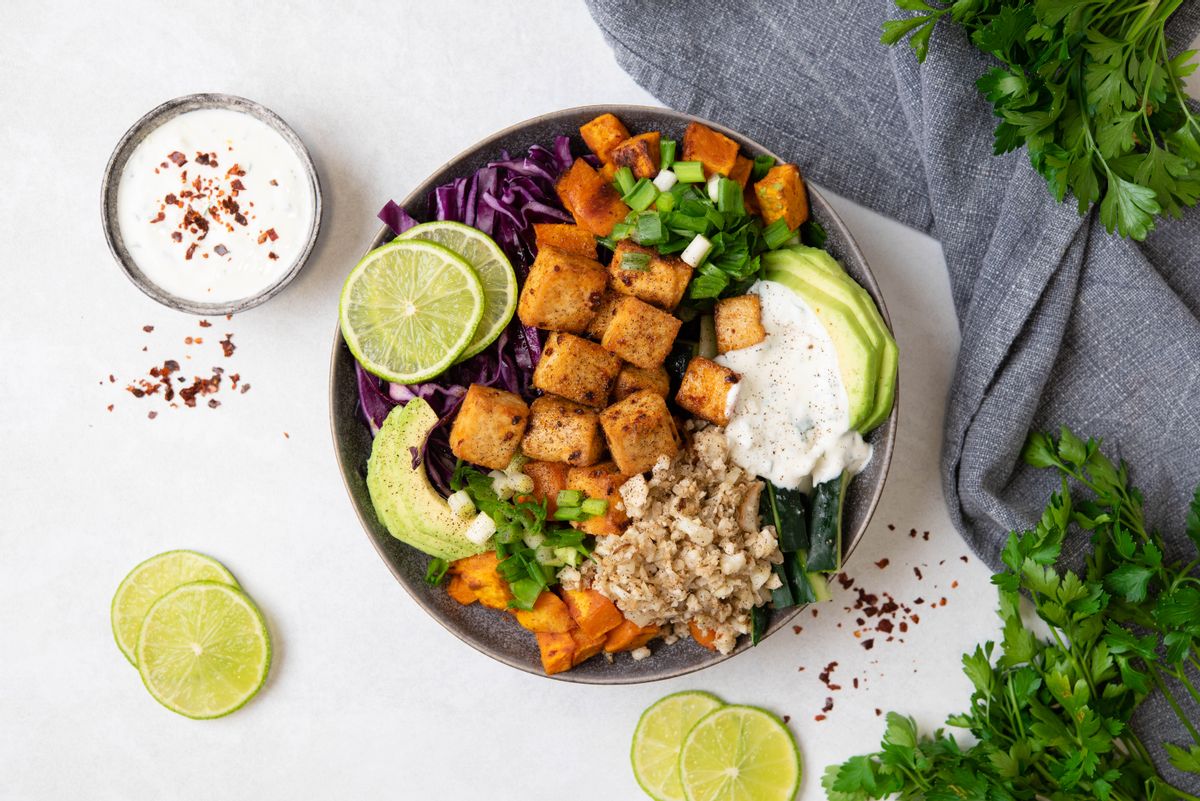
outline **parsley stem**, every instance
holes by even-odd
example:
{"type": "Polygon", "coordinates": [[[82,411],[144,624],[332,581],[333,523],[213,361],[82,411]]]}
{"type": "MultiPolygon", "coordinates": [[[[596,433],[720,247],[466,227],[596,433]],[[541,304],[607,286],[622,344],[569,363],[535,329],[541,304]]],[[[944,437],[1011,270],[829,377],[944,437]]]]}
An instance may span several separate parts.
{"type": "Polygon", "coordinates": [[[1187,689],[1189,693],[1196,702],[1200,704],[1200,693],[1187,675],[1186,666],[1181,666],[1170,672],[1187,689]]]}
{"type": "Polygon", "coordinates": [[[1146,663],[1148,673],[1155,684],[1163,694],[1168,703],[1196,743],[1200,745],[1200,733],[1185,714],[1172,693],[1163,680],[1158,670],[1153,664],[1146,663]]]}

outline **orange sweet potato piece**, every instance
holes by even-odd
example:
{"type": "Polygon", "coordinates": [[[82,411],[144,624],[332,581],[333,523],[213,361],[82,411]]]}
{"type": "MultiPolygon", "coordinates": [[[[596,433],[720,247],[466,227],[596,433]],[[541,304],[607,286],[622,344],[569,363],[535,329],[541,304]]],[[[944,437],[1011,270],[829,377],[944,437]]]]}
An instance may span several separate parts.
{"type": "Polygon", "coordinates": [[[724,135],[698,122],[691,122],[685,131],[683,139],[683,156],[681,160],[688,161],[700,161],[704,169],[704,174],[708,176],[715,172],[729,177],[734,170],[739,148],[736,142],[724,135]]]}
{"type": "Polygon", "coordinates": [[[563,590],[563,599],[571,616],[583,632],[591,637],[602,637],[622,623],[624,618],[613,602],[597,591],[589,589],[587,590],[563,590]]]}
{"type": "Polygon", "coordinates": [[[576,642],[570,633],[556,633],[538,632],[536,636],[543,667],[546,674],[550,675],[569,670],[573,665],[573,659],[576,649],[576,642]]]}
{"type": "Polygon", "coordinates": [[[575,624],[564,603],[557,595],[548,591],[543,591],[536,600],[532,610],[515,609],[515,615],[519,624],[525,628],[536,633],[565,633],[571,630],[575,624]]]}
{"type": "Polygon", "coordinates": [[[702,646],[710,650],[715,650],[716,631],[709,629],[701,629],[694,621],[689,623],[689,631],[693,639],[702,646]]]}
{"type": "Polygon", "coordinates": [[[507,582],[496,570],[499,560],[494,550],[452,562],[451,571],[454,575],[461,576],[467,587],[474,592],[481,604],[490,608],[503,610],[508,608],[508,603],[513,597],[507,582]]]}
{"type": "Polygon", "coordinates": [[[531,495],[521,496],[518,500],[546,500],[548,515],[553,515],[557,508],[556,498],[559,491],[567,488],[567,479],[570,466],[564,463],[540,461],[532,461],[526,463],[521,470],[533,480],[534,488],[531,495]]]}
{"type": "Polygon", "coordinates": [[[598,171],[603,180],[610,184],[615,183],[615,175],[618,167],[615,163],[607,162],[602,164],[598,171]]]}
{"type": "Polygon", "coordinates": [[[789,229],[794,230],[808,219],[809,213],[808,201],[803,181],[797,167],[792,164],[782,164],[771,168],[764,177],[754,185],[764,223],[769,225],[779,219],[784,219],[789,229]]]}
{"type": "Polygon", "coordinates": [[[572,666],[576,666],[602,651],[606,640],[604,636],[590,636],[580,628],[576,627],[572,629],[570,633],[575,643],[575,650],[572,660],[572,666]]]}
{"type": "Polygon", "coordinates": [[[611,150],[612,163],[617,167],[629,167],[635,178],[654,178],[659,170],[661,155],[660,146],[661,136],[660,132],[655,131],[637,135],[622,142],[611,150]]]}
{"type": "Polygon", "coordinates": [[[597,256],[597,248],[594,236],[588,231],[576,225],[552,223],[534,223],[536,246],[539,250],[547,246],[557,248],[562,251],[594,260],[597,256]]]}
{"type": "Polygon", "coordinates": [[[736,158],[734,168],[727,177],[735,181],[741,186],[743,190],[746,189],[753,167],[753,161],[739,154],[736,158]]]}
{"type": "Polygon", "coordinates": [[[478,599],[475,593],[467,584],[461,575],[452,575],[447,586],[447,592],[450,597],[462,605],[468,605],[477,601],[478,599]]]}
{"type": "Polygon", "coordinates": [[[641,627],[631,621],[626,619],[618,626],[608,633],[604,649],[606,653],[614,653],[634,650],[645,645],[660,634],[660,628],[656,625],[641,627]]]}
{"type": "Polygon", "coordinates": [[[616,224],[624,219],[629,212],[629,208],[623,201],[615,188],[582,159],[576,159],[569,170],[557,181],[556,190],[565,207],[572,213],[576,223],[597,236],[608,236],[616,224]]]}
{"type": "Polygon", "coordinates": [[[610,113],[604,113],[580,127],[580,133],[584,141],[592,151],[596,155],[605,163],[612,162],[611,152],[616,146],[630,137],[629,131],[617,117],[610,113]]]}

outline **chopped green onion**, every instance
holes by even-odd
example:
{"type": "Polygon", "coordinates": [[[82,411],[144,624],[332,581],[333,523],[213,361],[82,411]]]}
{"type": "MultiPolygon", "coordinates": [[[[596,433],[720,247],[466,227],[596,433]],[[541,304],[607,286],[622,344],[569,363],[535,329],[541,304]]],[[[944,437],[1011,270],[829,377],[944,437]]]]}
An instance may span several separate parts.
{"type": "Polygon", "coordinates": [[[640,178],[633,187],[622,196],[622,200],[634,211],[643,211],[651,205],[658,195],[659,191],[652,182],[645,178],[640,178]]]}
{"type": "Polygon", "coordinates": [[[763,155],[755,157],[751,172],[751,181],[760,181],[775,164],[775,159],[770,156],[763,155]]]}
{"type": "Polygon", "coordinates": [[[719,211],[737,216],[745,215],[741,186],[735,181],[722,177],[719,183],[717,204],[719,211]]]}
{"type": "Polygon", "coordinates": [[[768,249],[773,250],[779,248],[789,240],[792,236],[792,231],[788,229],[786,219],[780,218],[764,228],[763,233],[764,241],[768,249]]]}
{"type": "Polygon", "coordinates": [[[621,167],[616,172],[614,176],[614,182],[622,195],[626,195],[633,189],[635,182],[632,170],[628,167],[621,167]]]}
{"type": "Polygon", "coordinates": [[[584,519],[585,516],[580,506],[559,506],[554,513],[554,519],[562,521],[578,521],[584,519]]]}
{"type": "Polygon", "coordinates": [[[675,161],[675,157],[677,144],[676,140],[666,139],[660,141],[660,169],[665,170],[669,169],[675,161]]]}
{"type": "Polygon", "coordinates": [[[705,211],[705,217],[710,224],[719,231],[725,227],[726,219],[724,215],[715,208],[710,208],[705,211]]]}
{"type": "Polygon", "coordinates": [[[629,238],[633,231],[633,226],[629,223],[618,223],[614,225],[611,235],[611,238],[615,241],[620,241],[629,238]]]}
{"type": "Polygon", "coordinates": [[[675,195],[670,192],[662,192],[655,201],[655,208],[661,212],[670,212],[674,208],[676,201],[675,195]]]}
{"type": "Polygon", "coordinates": [[[712,248],[712,243],[704,236],[698,234],[691,242],[683,252],[681,258],[683,261],[693,267],[698,267],[709,253],[712,248]]]}
{"type": "Polygon", "coordinates": [[[719,198],[718,189],[722,176],[718,173],[714,173],[708,179],[706,183],[706,193],[713,204],[717,203],[719,198]]]}
{"type": "Polygon", "coordinates": [[[653,183],[660,192],[666,192],[670,190],[678,183],[678,179],[674,172],[670,170],[663,170],[654,178],[653,183]]]}
{"type": "Polygon", "coordinates": [[[426,572],[425,579],[426,583],[431,586],[438,586],[444,578],[450,566],[449,561],[439,558],[433,558],[429,564],[426,572]]]}
{"type": "Polygon", "coordinates": [[[607,512],[608,504],[607,499],[589,498],[584,501],[580,507],[581,511],[586,515],[593,517],[602,516],[607,512]]]}
{"type": "Polygon", "coordinates": [[[639,215],[633,237],[638,244],[645,245],[657,244],[666,240],[666,233],[660,216],[656,213],[647,212],[639,215]]]}
{"type": "Polygon", "coordinates": [[[682,198],[679,206],[680,211],[688,215],[702,218],[711,207],[707,200],[701,200],[691,195],[687,195],[682,198]]]}
{"type": "Polygon", "coordinates": [[[671,229],[678,230],[682,230],[695,233],[704,233],[708,227],[708,220],[702,215],[696,216],[678,211],[671,214],[668,225],[671,229]]]}
{"type": "Polygon", "coordinates": [[[672,169],[681,183],[700,183],[704,181],[703,167],[701,162],[697,161],[678,161],[673,164],[672,169]]]}
{"type": "MultiPolygon", "coordinates": [[[[650,255],[645,253],[627,252],[622,254],[620,262],[620,269],[624,270],[643,271],[648,271],[651,259],[650,255]]],[[[578,505],[578,501],[575,503],[566,505],[578,505]]],[[[564,491],[560,491],[560,497],[564,491]]],[[[560,506],[563,501],[559,501],[560,506]]]]}
{"type": "Polygon", "coordinates": [[[586,496],[581,490],[561,490],[557,493],[556,500],[556,506],[579,506],[586,496]]]}
{"type": "MultiPolygon", "coordinates": [[[[544,580],[540,581],[534,578],[521,578],[514,581],[509,582],[514,599],[509,602],[509,606],[527,610],[532,609],[545,584],[544,580]]],[[[540,577],[542,571],[538,570],[540,577]]]]}

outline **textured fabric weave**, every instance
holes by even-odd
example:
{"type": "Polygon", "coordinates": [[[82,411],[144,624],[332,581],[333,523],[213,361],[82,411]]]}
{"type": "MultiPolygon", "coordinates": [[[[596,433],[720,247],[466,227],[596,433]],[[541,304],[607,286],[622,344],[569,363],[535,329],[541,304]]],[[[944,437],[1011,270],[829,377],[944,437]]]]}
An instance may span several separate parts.
{"type": "MultiPolygon", "coordinates": [[[[906,47],[886,48],[878,43],[882,21],[895,10],[891,1],[774,0],[737,4],[715,0],[648,4],[634,0],[587,0],[620,65],[665,104],[723,123],[796,160],[807,179],[935,237],[943,244],[963,339],[945,422],[942,473],[952,520],[978,555],[995,568],[1007,530],[1030,527],[1056,485],[1053,475],[1023,467],[1018,456],[1028,431],[1067,425],[1080,434],[1104,437],[1107,452],[1131,462],[1153,525],[1182,547],[1184,510],[1200,479],[1200,213],[1164,222],[1143,245],[1109,236],[1094,216],[1078,217],[1073,201],[1057,205],[1022,151],[992,156],[993,111],[973,83],[990,65],[987,57],[973,49],[961,29],[940,25],[923,66],[906,47]]],[[[1175,43],[1188,44],[1200,30],[1200,2],[1189,2],[1173,17],[1168,32],[1175,43]]],[[[1165,704],[1148,703],[1140,723],[1165,738],[1180,742],[1165,704]]],[[[1086,543],[1074,540],[1067,551],[1075,559],[1086,543]]]]}

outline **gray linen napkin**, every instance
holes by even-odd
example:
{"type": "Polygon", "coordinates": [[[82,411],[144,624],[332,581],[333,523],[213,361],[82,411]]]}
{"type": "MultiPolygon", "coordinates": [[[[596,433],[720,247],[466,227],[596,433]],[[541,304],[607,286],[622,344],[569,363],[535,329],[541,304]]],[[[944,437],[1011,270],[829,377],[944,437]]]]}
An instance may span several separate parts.
{"type": "MultiPolygon", "coordinates": [[[[587,0],[622,68],[665,104],[723,123],[792,158],[812,181],[937,238],[943,245],[963,341],[945,420],[942,480],[952,519],[978,555],[995,568],[1007,530],[1030,527],[1056,485],[1052,475],[1024,467],[1018,456],[1028,431],[1068,425],[1078,433],[1105,438],[1108,452],[1133,464],[1135,481],[1145,491],[1150,520],[1174,544],[1182,545],[1184,512],[1200,471],[1200,213],[1165,222],[1141,245],[1107,235],[1093,215],[1080,219],[1072,202],[1056,205],[1023,151],[992,157],[994,117],[973,83],[990,65],[987,57],[973,49],[960,29],[939,27],[923,66],[906,47],[886,48],[878,43],[882,21],[895,10],[891,1],[767,0],[738,4],[715,0],[649,4],[635,0],[587,0]]],[[[1190,2],[1174,15],[1168,33],[1179,46],[1191,42],[1200,29],[1200,2],[1190,2]]],[[[1147,729],[1177,742],[1169,709],[1158,703],[1143,710],[1147,729]]],[[[1087,543],[1080,538],[1067,546],[1075,558],[1087,543]]]]}

